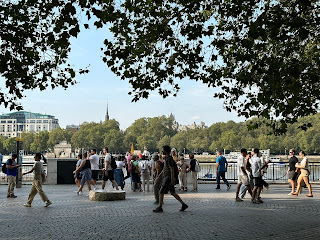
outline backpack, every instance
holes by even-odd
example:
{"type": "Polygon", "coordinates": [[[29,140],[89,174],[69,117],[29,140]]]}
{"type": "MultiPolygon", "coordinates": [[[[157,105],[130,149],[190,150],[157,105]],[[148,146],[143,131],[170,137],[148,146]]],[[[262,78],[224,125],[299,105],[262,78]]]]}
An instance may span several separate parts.
{"type": "Polygon", "coordinates": [[[131,173],[129,174],[134,173],[135,169],[136,171],[134,164],[133,166],[133,161],[131,160],[128,165],[128,172],[131,173]]]}
{"type": "Polygon", "coordinates": [[[114,157],[112,155],[111,158],[111,164],[110,162],[111,167],[113,170],[117,168],[116,162],[114,157]]]}
{"type": "Polygon", "coordinates": [[[2,171],[4,174],[8,174],[7,173],[6,163],[3,163],[2,167],[2,171]]]}
{"type": "Polygon", "coordinates": [[[200,172],[201,171],[201,167],[198,161],[196,159],[195,162],[196,160],[195,169],[194,168],[195,172],[200,172]]]}
{"type": "Polygon", "coordinates": [[[149,169],[148,166],[147,160],[143,160],[141,170],[141,172],[148,172],[149,169]]]}

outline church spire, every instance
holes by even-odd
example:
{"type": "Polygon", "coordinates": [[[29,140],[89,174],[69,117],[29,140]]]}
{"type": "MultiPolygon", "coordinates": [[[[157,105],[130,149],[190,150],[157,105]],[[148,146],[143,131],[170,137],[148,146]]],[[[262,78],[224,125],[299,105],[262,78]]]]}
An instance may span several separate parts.
{"type": "Polygon", "coordinates": [[[107,108],[105,117],[105,121],[108,121],[109,120],[108,107],[108,101],[107,103],[107,108]]]}

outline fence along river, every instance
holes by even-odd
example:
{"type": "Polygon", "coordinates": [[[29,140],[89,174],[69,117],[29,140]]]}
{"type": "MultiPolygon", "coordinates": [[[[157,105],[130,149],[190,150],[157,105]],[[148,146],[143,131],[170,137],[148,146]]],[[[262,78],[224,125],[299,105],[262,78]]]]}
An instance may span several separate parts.
{"type": "MultiPolygon", "coordinates": [[[[288,165],[288,161],[279,161],[275,162],[268,163],[267,173],[263,177],[265,180],[273,182],[287,182],[288,178],[287,174],[288,165]]],[[[205,181],[216,181],[216,161],[199,161],[202,170],[198,174],[198,179],[205,181]]],[[[320,182],[320,161],[313,161],[309,162],[310,174],[310,181],[315,182],[320,182]]],[[[226,174],[226,178],[229,180],[236,181],[237,179],[237,162],[233,159],[228,159],[228,166],[226,174]]],[[[29,158],[23,159],[22,172],[26,172],[30,170],[34,163],[33,157],[29,158]]],[[[33,181],[33,174],[23,176],[22,181],[33,181]]],[[[0,175],[0,182],[7,182],[6,175],[1,172],[0,175]]],[[[47,173],[47,164],[44,164],[44,168],[47,173]]],[[[186,162],[189,163],[189,159],[186,159],[186,162]]],[[[189,178],[188,181],[190,183],[191,178],[189,178]]],[[[2,161],[6,162],[7,158],[2,161]]],[[[50,161],[50,159],[47,160],[50,161]]],[[[72,174],[72,172],[69,173],[72,174]]]]}

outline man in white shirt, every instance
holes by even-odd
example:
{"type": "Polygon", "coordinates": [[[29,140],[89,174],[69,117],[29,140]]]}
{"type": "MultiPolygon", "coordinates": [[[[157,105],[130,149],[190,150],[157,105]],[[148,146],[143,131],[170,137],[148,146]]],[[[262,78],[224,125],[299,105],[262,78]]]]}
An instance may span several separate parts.
{"type": "Polygon", "coordinates": [[[112,158],[110,153],[108,153],[108,149],[107,147],[103,149],[103,150],[105,154],[105,168],[103,168],[104,171],[102,185],[102,189],[104,189],[106,185],[106,183],[109,179],[111,181],[113,185],[116,189],[117,190],[119,190],[118,185],[114,179],[114,170],[111,165],[112,158]]]}
{"type": "Polygon", "coordinates": [[[90,154],[88,155],[91,157],[89,157],[91,165],[92,179],[92,183],[94,187],[94,190],[98,189],[98,188],[96,184],[97,179],[98,181],[99,167],[99,157],[96,153],[96,149],[92,149],[90,154]]]}
{"type": "Polygon", "coordinates": [[[237,162],[237,169],[238,179],[238,183],[236,191],[236,201],[239,202],[243,201],[240,197],[239,199],[239,194],[240,188],[242,184],[246,186],[248,191],[252,197],[252,192],[250,186],[248,175],[245,168],[246,164],[246,160],[247,150],[245,149],[241,149],[241,155],[238,157],[237,162]]]}
{"type": "Polygon", "coordinates": [[[263,202],[260,197],[261,190],[263,185],[262,176],[261,170],[269,163],[269,159],[262,167],[261,164],[261,160],[259,157],[259,149],[254,149],[253,152],[253,156],[251,159],[251,166],[253,178],[254,186],[254,188],[252,192],[252,202],[255,203],[263,203],[263,202]]]}

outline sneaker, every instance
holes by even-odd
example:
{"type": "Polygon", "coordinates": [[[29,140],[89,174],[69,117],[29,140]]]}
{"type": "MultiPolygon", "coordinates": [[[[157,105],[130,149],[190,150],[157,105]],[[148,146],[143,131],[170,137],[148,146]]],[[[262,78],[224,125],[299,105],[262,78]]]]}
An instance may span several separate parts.
{"type": "Polygon", "coordinates": [[[10,198],[10,195],[7,195],[7,198],[10,198]]]}
{"type": "Polygon", "coordinates": [[[180,210],[181,211],[183,211],[188,208],[188,205],[186,204],[182,204],[182,206],[180,210]]]}
{"type": "Polygon", "coordinates": [[[77,190],[77,195],[82,195],[83,194],[82,191],[78,192],[77,190]]]}
{"type": "Polygon", "coordinates": [[[27,203],[22,205],[25,207],[31,207],[31,204],[27,203]]]}
{"type": "Polygon", "coordinates": [[[217,190],[220,190],[220,187],[216,187],[217,190]]]}
{"type": "Polygon", "coordinates": [[[159,212],[163,212],[163,210],[161,206],[157,207],[157,208],[153,210],[153,212],[158,213],[159,212]]]}
{"type": "Polygon", "coordinates": [[[96,186],[95,185],[94,190],[97,190],[100,189],[96,186]]]}
{"type": "Polygon", "coordinates": [[[231,187],[230,183],[227,187],[227,190],[230,190],[231,187]]]}
{"type": "Polygon", "coordinates": [[[252,203],[256,204],[260,204],[264,202],[261,200],[253,200],[252,203]]]}
{"type": "Polygon", "coordinates": [[[289,196],[293,195],[293,192],[291,192],[288,194],[289,196]]]}
{"type": "Polygon", "coordinates": [[[236,202],[242,202],[244,201],[240,198],[236,198],[236,202]]]}
{"type": "Polygon", "coordinates": [[[9,198],[17,198],[17,196],[13,194],[9,196],[11,197],[9,198]]]}
{"type": "Polygon", "coordinates": [[[45,205],[44,207],[47,207],[51,205],[52,203],[52,202],[48,200],[45,205]]]}

